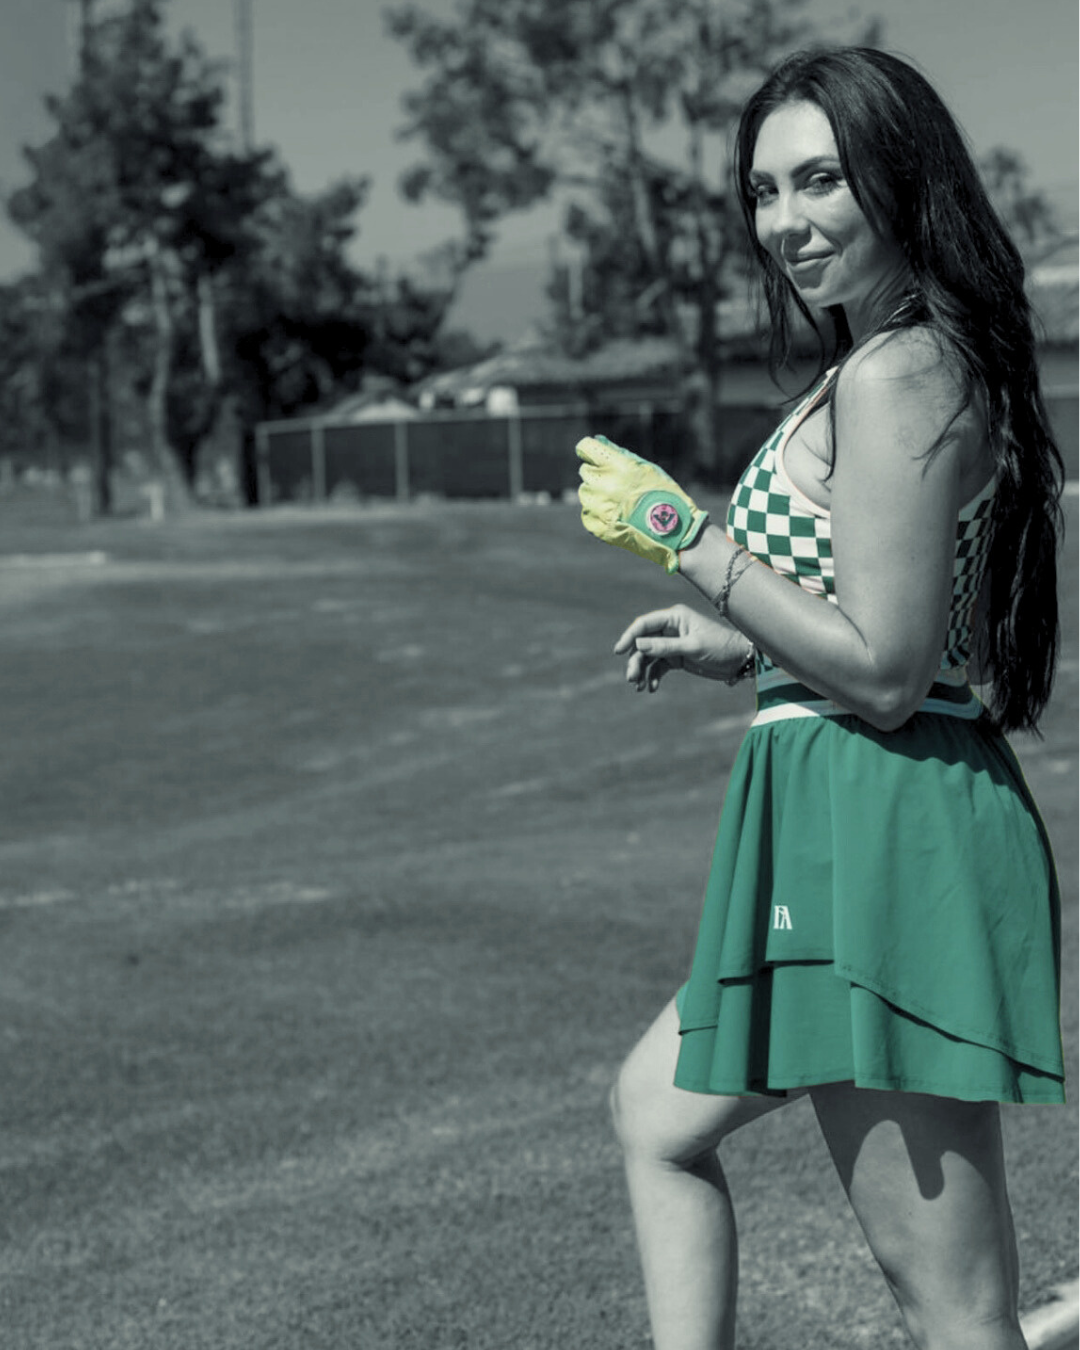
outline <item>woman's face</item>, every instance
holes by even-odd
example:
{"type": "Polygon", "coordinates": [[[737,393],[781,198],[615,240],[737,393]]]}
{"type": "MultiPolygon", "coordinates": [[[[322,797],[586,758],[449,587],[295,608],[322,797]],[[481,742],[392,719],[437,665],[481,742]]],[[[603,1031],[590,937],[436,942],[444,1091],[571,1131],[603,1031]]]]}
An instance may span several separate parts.
{"type": "Polygon", "coordinates": [[[905,281],[908,267],[897,243],[878,236],[859,207],[845,179],[832,129],[825,113],[815,104],[802,101],[781,105],[762,121],[754,148],[750,179],[755,201],[755,222],[758,239],[808,305],[815,307],[843,306],[854,337],[869,324],[878,304],[886,301],[905,281]]]}

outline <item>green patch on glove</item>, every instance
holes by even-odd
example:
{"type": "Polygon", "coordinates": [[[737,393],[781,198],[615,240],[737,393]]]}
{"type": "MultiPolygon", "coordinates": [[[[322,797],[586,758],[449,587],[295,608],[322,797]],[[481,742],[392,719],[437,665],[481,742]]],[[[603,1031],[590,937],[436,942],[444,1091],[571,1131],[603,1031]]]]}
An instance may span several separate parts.
{"type": "Polygon", "coordinates": [[[679,571],[678,551],[694,542],[709,518],[664,470],[601,436],[583,438],[575,448],[581,461],[579,497],[584,527],[600,539],[662,565],[669,574],[679,571]]]}

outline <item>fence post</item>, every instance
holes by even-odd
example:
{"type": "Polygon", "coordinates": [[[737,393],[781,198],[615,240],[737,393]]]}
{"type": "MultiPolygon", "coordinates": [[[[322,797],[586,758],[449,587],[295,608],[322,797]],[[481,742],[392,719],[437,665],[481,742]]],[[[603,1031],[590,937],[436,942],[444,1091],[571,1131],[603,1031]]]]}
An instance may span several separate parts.
{"type": "Polygon", "coordinates": [[[508,453],[509,493],[511,501],[516,501],[523,492],[523,448],[522,425],[520,414],[515,413],[508,416],[508,453]]]}
{"type": "Polygon", "coordinates": [[[313,501],[322,502],[326,500],[326,462],[324,428],[321,420],[315,419],[311,424],[312,486],[313,501]]]}
{"type": "Polygon", "coordinates": [[[395,494],[398,501],[408,501],[410,496],[407,422],[399,420],[394,423],[395,494]]]}
{"type": "Polygon", "coordinates": [[[259,506],[269,506],[272,502],[272,484],[269,461],[269,430],[264,424],[257,424],[255,430],[256,456],[256,499],[259,506]]]}

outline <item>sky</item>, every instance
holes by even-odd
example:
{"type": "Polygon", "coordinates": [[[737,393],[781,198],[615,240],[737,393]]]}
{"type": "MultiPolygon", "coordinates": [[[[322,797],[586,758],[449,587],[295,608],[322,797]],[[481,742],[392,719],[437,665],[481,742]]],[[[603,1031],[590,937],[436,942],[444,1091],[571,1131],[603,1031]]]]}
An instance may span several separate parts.
{"type": "MultiPolygon", "coordinates": [[[[386,35],[381,0],[252,0],[254,36],[254,120],[257,141],[276,144],[300,191],[315,191],[341,175],[368,175],[372,184],[352,253],[358,265],[371,268],[381,256],[403,267],[461,230],[459,217],[450,206],[405,204],[396,188],[401,172],[420,157],[421,147],[395,135],[404,121],[401,94],[421,81],[404,48],[386,35]]],[[[916,61],[958,116],[978,154],[997,144],[1021,152],[1033,176],[1075,228],[1078,196],[1078,8],[1076,0],[870,0],[810,0],[807,11],[825,24],[849,14],[885,17],[885,47],[916,61]]],[[[39,143],[50,134],[42,97],[63,91],[68,78],[75,0],[0,0],[0,193],[27,180],[21,146],[39,143]]],[[[551,239],[558,227],[558,209],[550,206],[505,221],[490,259],[468,276],[451,320],[484,338],[513,338],[542,312],[542,288],[551,239]]],[[[168,0],[170,26],[191,29],[209,55],[229,60],[236,50],[233,0],[168,0]]],[[[0,282],[32,266],[33,251],[5,218],[0,221],[0,282]]],[[[429,13],[451,14],[456,0],[418,0],[429,13]]],[[[122,0],[97,0],[100,13],[122,0]]]]}

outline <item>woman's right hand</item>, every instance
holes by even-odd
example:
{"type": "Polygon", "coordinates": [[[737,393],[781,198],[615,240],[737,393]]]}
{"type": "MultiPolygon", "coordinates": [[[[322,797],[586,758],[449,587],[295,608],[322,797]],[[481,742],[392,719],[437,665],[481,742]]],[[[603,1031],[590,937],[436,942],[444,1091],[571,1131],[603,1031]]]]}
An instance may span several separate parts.
{"type": "Polygon", "coordinates": [[[682,603],[637,617],[615,643],[614,653],[628,655],[626,678],[639,691],[655,692],[668,670],[680,670],[709,679],[724,681],[733,679],[746,662],[752,646],[747,638],[731,624],[717,617],[708,617],[682,603]]]}

